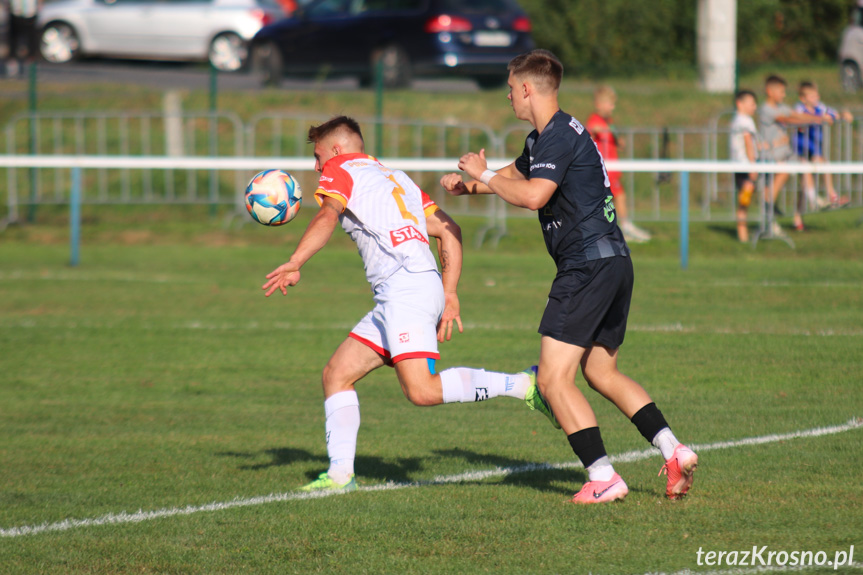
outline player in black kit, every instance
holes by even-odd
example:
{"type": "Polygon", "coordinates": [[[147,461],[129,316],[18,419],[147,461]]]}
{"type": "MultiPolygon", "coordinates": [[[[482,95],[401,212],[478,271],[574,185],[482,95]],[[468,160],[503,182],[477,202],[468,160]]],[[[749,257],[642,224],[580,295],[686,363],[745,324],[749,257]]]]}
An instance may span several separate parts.
{"type": "Polygon", "coordinates": [[[536,50],[517,56],[509,65],[509,96],[516,118],[529,122],[535,129],[527,137],[522,155],[511,164],[496,172],[488,169],[484,151],[463,155],[457,167],[474,179],[465,183],[460,173],[447,174],[440,181],[451,195],[494,193],[511,204],[537,211],[547,249],[558,267],[539,328],[541,336],[540,363],[534,370],[542,411],[567,434],[570,445],[588,472],[589,480],[573,498],[575,503],[596,503],[624,499],[629,489],[610,463],[604,447],[594,412],[574,382],[579,364],[589,386],[614,403],[631,420],[644,437],[661,451],[666,462],[661,470],[667,473],[666,495],[674,500],[685,495],[691,486],[698,459],[696,454],[678,441],[649,395],[638,383],[617,370],[618,347],[623,343],[633,284],[633,270],[628,247],[617,224],[610,184],[603,159],[589,133],[578,120],[560,110],[557,96],[564,68],[550,51],[536,50]]]}

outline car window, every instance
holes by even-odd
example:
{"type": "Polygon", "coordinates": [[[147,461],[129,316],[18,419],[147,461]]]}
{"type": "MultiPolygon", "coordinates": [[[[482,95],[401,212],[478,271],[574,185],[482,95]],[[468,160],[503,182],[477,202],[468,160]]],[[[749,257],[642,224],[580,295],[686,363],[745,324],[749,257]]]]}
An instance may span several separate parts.
{"type": "Polygon", "coordinates": [[[416,11],[425,9],[427,4],[427,0],[390,0],[388,4],[391,10],[410,11],[416,11]]]}
{"type": "Polygon", "coordinates": [[[355,0],[324,0],[310,4],[306,10],[307,16],[318,18],[345,15],[349,15],[351,6],[355,0]]]}
{"type": "Polygon", "coordinates": [[[508,0],[443,0],[440,4],[442,10],[450,12],[473,13],[505,12],[514,8],[514,4],[508,0]]]}

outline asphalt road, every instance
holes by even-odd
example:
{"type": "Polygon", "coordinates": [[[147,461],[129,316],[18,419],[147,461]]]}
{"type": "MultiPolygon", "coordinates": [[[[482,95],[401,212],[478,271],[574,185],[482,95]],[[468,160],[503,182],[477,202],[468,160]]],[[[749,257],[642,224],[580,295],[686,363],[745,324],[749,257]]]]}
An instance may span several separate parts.
{"type": "MultiPolygon", "coordinates": [[[[41,62],[37,64],[38,81],[54,84],[65,84],[116,83],[147,86],[152,88],[209,89],[211,78],[211,71],[205,64],[195,63],[130,61],[122,60],[93,59],[61,65],[57,65],[41,62]]],[[[351,91],[360,89],[357,80],[352,78],[312,79],[285,78],[280,85],[280,89],[290,89],[351,91]]],[[[419,79],[413,82],[411,89],[436,92],[474,92],[479,90],[472,80],[455,78],[419,79]]],[[[256,91],[262,88],[261,78],[256,73],[242,72],[238,73],[219,73],[217,79],[219,91],[256,91]]]]}

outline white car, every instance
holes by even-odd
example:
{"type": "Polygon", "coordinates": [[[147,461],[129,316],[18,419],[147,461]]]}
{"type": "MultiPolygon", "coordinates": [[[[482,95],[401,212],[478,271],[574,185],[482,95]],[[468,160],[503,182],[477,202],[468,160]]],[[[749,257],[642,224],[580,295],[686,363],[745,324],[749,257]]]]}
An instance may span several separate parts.
{"type": "Polygon", "coordinates": [[[207,60],[218,70],[233,71],[243,68],[248,54],[248,43],[261,27],[284,17],[284,13],[275,0],[58,0],[45,2],[40,10],[38,24],[41,34],[40,53],[47,62],[64,63],[83,56],[99,56],[155,60],[207,60]]]}

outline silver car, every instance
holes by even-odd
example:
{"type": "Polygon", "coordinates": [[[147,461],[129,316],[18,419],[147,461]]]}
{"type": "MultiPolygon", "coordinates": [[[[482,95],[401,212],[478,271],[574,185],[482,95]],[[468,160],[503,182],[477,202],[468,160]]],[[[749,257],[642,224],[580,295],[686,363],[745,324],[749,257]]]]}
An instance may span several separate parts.
{"type": "Polygon", "coordinates": [[[851,23],[843,30],[838,53],[840,68],[840,77],[843,88],[849,92],[856,92],[863,84],[863,77],[860,72],[863,68],[863,2],[858,2],[858,6],[853,9],[851,23]]]}
{"type": "Polygon", "coordinates": [[[275,0],[58,0],[47,2],[41,7],[38,24],[41,31],[40,51],[46,62],[65,63],[82,56],[100,56],[155,60],[208,60],[218,70],[233,71],[243,68],[248,54],[248,43],[261,27],[285,16],[275,0]]]}

